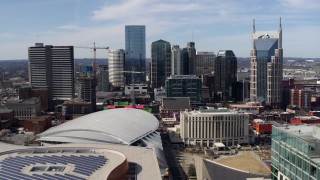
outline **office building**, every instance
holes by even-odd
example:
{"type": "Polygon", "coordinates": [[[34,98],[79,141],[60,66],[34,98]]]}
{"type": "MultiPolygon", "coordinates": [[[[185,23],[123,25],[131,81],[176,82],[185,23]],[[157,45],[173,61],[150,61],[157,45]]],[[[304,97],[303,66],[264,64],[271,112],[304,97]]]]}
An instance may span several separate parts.
{"type": "Polygon", "coordinates": [[[295,179],[296,180],[316,180],[320,179],[320,164],[319,160],[320,154],[320,129],[319,125],[309,125],[304,124],[300,125],[274,126],[272,128],[272,136],[271,159],[271,179],[276,180],[282,179],[283,180],[295,179]]]}
{"type": "MultiPolygon", "coordinates": [[[[141,83],[145,82],[146,78],[146,46],[146,29],[145,25],[126,25],[125,28],[125,50],[126,54],[125,59],[125,70],[128,71],[136,71],[143,72],[145,73],[134,74],[134,80],[137,81],[133,83],[141,83]]],[[[129,74],[125,74],[126,82],[126,84],[131,84],[132,82],[132,75],[128,73],[129,74]]]]}
{"type": "Polygon", "coordinates": [[[181,59],[181,48],[180,50],[179,45],[173,45],[171,49],[171,57],[172,55],[171,59],[172,63],[171,61],[171,75],[181,75],[183,70],[183,65],[181,59]]]}
{"type": "Polygon", "coordinates": [[[195,71],[194,74],[198,76],[204,75],[207,74],[212,74],[214,70],[214,66],[215,56],[214,52],[196,52],[196,58],[194,64],[195,71]]]}
{"type": "Polygon", "coordinates": [[[151,43],[151,86],[154,88],[159,88],[164,86],[166,78],[168,78],[171,74],[171,46],[169,42],[163,40],[159,40],[151,43]]]}
{"type": "Polygon", "coordinates": [[[250,81],[250,70],[247,68],[243,68],[245,69],[241,69],[237,71],[237,81],[241,81],[248,80],[250,81]]]}
{"type": "Polygon", "coordinates": [[[11,127],[14,121],[14,113],[13,109],[10,109],[6,107],[2,106],[0,106],[0,130],[12,128],[11,127]]]}
{"type": "Polygon", "coordinates": [[[217,94],[219,94],[219,99],[222,100],[229,100],[233,98],[234,98],[232,92],[232,91],[237,80],[237,59],[235,55],[232,50],[220,50],[217,55],[215,62],[214,74],[215,82],[215,86],[214,86],[216,95],[217,94]]]}
{"type": "Polygon", "coordinates": [[[232,93],[235,100],[236,101],[242,101],[246,102],[250,100],[250,80],[243,80],[241,81],[237,81],[235,84],[234,88],[231,90],[233,91],[232,93]]]}
{"type": "MultiPolygon", "coordinates": [[[[35,47],[29,47],[28,51],[29,59],[29,79],[30,85],[36,88],[49,88],[49,99],[55,101],[63,101],[72,99],[74,96],[74,55],[73,46],[54,46],[48,45],[44,46],[43,43],[36,43],[35,47]]],[[[50,102],[51,109],[53,105],[50,102]]]]}
{"type": "Polygon", "coordinates": [[[94,77],[79,77],[77,79],[79,86],[78,93],[78,97],[81,101],[85,102],[89,102],[92,103],[92,109],[95,110],[96,98],[95,81],[94,77]]]}
{"type": "Polygon", "coordinates": [[[278,31],[264,32],[259,32],[255,30],[255,24],[253,21],[253,31],[252,35],[253,41],[253,46],[250,54],[251,58],[250,83],[250,97],[251,101],[258,101],[262,102],[265,101],[267,105],[274,107],[280,107],[281,95],[282,91],[283,67],[283,58],[282,39],[282,35],[281,18],[280,23],[278,31]]]}
{"type": "Polygon", "coordinates": [[[76,100],[74,101],[65,101],[62,105],[62,115],[64,119],[69,119],[67,118],[74,119],[78,117],[83,115],[88,114],[95,112],[96,105],[95,104],[91,102],[88,102],[76,100]]]}
{"type": "Polygon", "coordinates": [[[23,100],[35,97],[39,97],[40,98],[41,110],[43,111],[47,111],[49,107],[49,101],[50,103],[49,96],[48,88],[34,88],[30,86],[28,87],[23,87],[19,88],[19,100],[23,100]]]}
{"type": "Polygon", "coordinates": [[[146,84],[136,84],[132,85],[126,85],[124,89],[124,95],[131,96],[134,94],[135,95],[142,95],[144,96],[148,95],[148,85],[146,84]]]}
{"type": "Polygon", "coordinates": [[[290,104],[293,108],[294,107],[305,110],[310,110],[311,108],[311,91],[306,90],[292,89],[290,91],[290,104]]]}
{"type": "Polygon", "coordinates": [[[172,55],[171,60],[171,74],[174,75],[189,75],[189,55],[188,50],[189,49],[185,48],[180,49],[178,45],[173,45],[172,48],[172,52],[171,50],[172,55]]]}
{"type": "Polygon", "coordinates": [[[76,80],[77,85],[76,86],[78,98],[77,100],[81,102],[87,102],[91,103],[91,108],[94,112],[96,109],[96,82],[97,82],[94,74],[93,67],[91,66],[85,66],[84,71],[81,73],[79,75],[76,80]]]}
{"type": "Polygon", "coordinates": [[[282,85],[282,94],[281,99],[282,97],[281,104],[281,109],[286,109],[289,104],[290,106],[291,100],[291,89],[294,89],[295,83],[294,84],[294,79],[285,79],[287,80],[283,80],[282,85]]]}
{"type": "Polygon", "coordinates": [[[14,110],[14,117],[20,120],[24,120],[33,118],[41,114],[41,105],[40,98],[38,97],[33,97],[35,98],[31,98],[23,100],[18,100],[10,101],[6,103],[6,107],[7,107],[14,110]]]}
{"type": "Polygon", "coordinates": [[[124,69],[125,51],[122,49],[118,49],[114,50],[109,50],[108,55],[108,59],[109,77],[109,81],[113,87],[123,87],[124,85],[124,69]]]}
{"type": "Polygon", "coordinates": [[[176,121],[180,121],[180,111],[185,110],[191,110],[190,99],[191,98],[185,97],[166,97],[162,99],[162,102],[160,108],[160,117],[163,118],[175,118],[176,121]]]}
{"type": "Polygon", "coordinates": [[[187,45],[188,56],[189,64],[189,70],[188,75],[194,75],[195,73],[195,67],[194,65],[196,64],[194,64],[196,60],[196,52],[195,43],[193,42],[188,42],[187,45]]]}
{"type": "Polygon", "coordinates": [[[200,78],[199,78],[195,75],[172,75],[166,80],[165,85],[165,87],[167,95],[167,97],[189,97],[191,102],[195,103],[196,102],[201,102],[202,92],[202,82],[200,78]]]}
{"type": "Polygon", "coordinates": [[[102,91],[107,92],[109,89],[109,78],[108,69],[108,65],[99,65],[97,71],[97,79],[98,83],[97,87],[97,91],[102,91]]]}
{"type": "Polygon", "coordinates": [[[193,111],[181,111],[180,114],[181,131],[180,135],[185,144],[190,145],[194,145],[204,147],[213,147],[214,143],[222,143],[227,146],[231,146],[235,145],[249,142],[249,129],[248,125],[249,121],[249,114],[237,111],[233,111],[223,108],[221,109],[210,108],[193,111]]]}

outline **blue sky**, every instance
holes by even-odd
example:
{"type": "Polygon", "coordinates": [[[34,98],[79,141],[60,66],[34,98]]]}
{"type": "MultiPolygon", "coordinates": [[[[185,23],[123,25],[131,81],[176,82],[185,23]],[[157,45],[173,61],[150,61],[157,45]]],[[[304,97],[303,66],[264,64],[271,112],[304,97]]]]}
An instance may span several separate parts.
{"type": "MultiPolygon", "coordinates": [[[[280,16],[282,16],[284,57],[319,57],[320,38],[319,34],[320,30],[320,0],[204,0],[95,0],[12,0],[8,1],[0,1],[0,60],[15,59],[27,59],[27,47],[33,46],[35,42],[42,42],[46,44],[55,45],[92,46],[93,42],[102,47],[108,46],[113,49],[124,48],[124,25],[146,25],[147,57],[150,57],[150,46],[151,42],[161,39],[168,41],[172,44],[176,44],[185,47],[188,41],[194,40],[197,51],[213,51],[217,53],[220,49],[232,49],[238,57],[249,57],[251,46],[252,19],[256,19],[256,31],[264,31],[277,30],[280,16]]],[[[92,52],[88,49],[75,49],[75,58],[92,58],[92,52]]],[[[105,50],[98,50],[97,58],[107,58],[105,50]]]]}

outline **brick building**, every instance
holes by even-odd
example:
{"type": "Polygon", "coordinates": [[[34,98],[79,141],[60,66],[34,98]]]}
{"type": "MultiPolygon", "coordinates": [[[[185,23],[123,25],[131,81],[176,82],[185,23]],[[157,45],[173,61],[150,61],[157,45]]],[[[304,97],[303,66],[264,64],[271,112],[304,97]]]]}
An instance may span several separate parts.
{"type": "Polygon", "coordinates": [[[9,109],[4,107],[0,107],[0,130],[4,129],[8,129],[12,126],[14,118],[14,113],[12,109],[9,109]]]}
{"type": "Polygon", "coordinates": [[[29,131],[31,131],[35,133],[36,134],[43,132],[48,129],[52,126],[52,120],[50,115],[41,115],[43,116],[34,117],[30,119],[26,120],[18,121],[20,122],[20,126],[29,131]]]}
{"type": "Polygon", "coordinates": [[[265,121],[261,119],[254,119],[252,123],[252,128],[255,130],[256,134],[267,134],[265,133],[270,134],[272,131],[272,123],[265,121]]]}
{"type": "Polygon", "coordinates": [[[28,99],[34,97],[38,97],[40,98],[41,106],[41,110],[48,110],[49,104],[49,93],[48,88],[36,88],[28,87],[24,87],[19,89],[19,100],[23,100],[28,99]]]}

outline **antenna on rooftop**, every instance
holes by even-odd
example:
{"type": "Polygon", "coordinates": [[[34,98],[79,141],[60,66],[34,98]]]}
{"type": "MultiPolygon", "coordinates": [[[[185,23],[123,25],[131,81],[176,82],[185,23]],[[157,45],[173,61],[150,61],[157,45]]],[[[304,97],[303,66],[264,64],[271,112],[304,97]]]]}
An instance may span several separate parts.
{"type": "Polygon", "coordinates": [[[255,27],[255,19],[253,19],[253,33],[255,33],[256,32],[255,27]]]}

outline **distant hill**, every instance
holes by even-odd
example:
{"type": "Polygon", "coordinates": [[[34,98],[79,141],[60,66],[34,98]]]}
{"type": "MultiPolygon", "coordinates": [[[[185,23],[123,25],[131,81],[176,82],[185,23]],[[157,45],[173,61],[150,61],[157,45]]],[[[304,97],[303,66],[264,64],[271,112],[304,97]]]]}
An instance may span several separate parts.
{"type": "MultiPolygon", "coordinates": [[[[20,59],[16,60],[0,60],[0,69],[4,70],[7,69],[8,66],[23,67],[27,66],[28,60],[26,59],[20,59]]],[[[250,57],[237,57],[238,63],[238,67],[242,68],[246,68],[250,67],[250,57]]],[[[303,61],[308,60],[313,60],[316,62],[320,62],[320,58],[314,58],[288,57],[284,57],[284,62],[286,62],[289,60],[303,61]]],[[[75,63],[76,65],[80,64],[85,65],[91,65],[93,61],[93,59],[91,58],[83,58],[79,59],[75,59],[75,63]]],[[[108,63],[108,59],[106,58],[98,58],[100,59],[96,59],[97,66],[98,65],[105,65],[108,63]]],[[[146,60],[146,64],[147,63],[151,62],[151,58],[147,58],[146,60]]]]}
{"type": "MultiPolygon", "coordinates": [[[[82,59],[75,59],[75,64],[91,65],[93,61],[93,58],[86,58],[82,59]]],[[[96,59],[96,64],[99,65],[106,65],[108,63],[108,59],[96,59]]]]}

